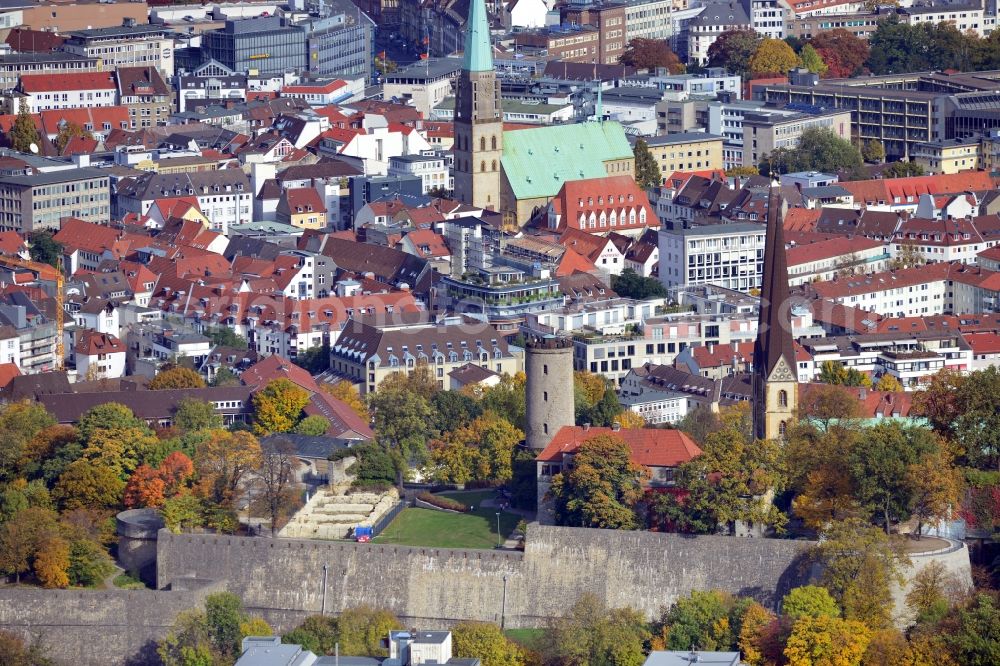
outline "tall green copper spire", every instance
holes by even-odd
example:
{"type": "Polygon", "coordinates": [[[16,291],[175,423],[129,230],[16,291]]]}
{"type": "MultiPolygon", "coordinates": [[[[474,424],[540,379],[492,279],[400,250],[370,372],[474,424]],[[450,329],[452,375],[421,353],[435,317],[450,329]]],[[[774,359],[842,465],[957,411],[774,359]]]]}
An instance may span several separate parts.
{"type": "Polygon", "coordinates": [[[471,72],[493,71],[492,48],[488,16],[484,0],[470,0],[464,53],[463,70],[471,72]]]}

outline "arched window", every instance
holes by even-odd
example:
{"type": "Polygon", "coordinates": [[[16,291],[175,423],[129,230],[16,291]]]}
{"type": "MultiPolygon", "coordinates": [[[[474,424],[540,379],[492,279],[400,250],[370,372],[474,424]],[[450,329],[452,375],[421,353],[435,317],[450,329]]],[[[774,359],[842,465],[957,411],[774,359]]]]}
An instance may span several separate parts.
{"type": "Polygon", "coordinates": [[[788,407],[788,393],[784,390],[780,390],[778,393],[778,403],[780,407],[788,407]]]}
{"type": "Polygon", "coordinates": [[[491,149],[493,150],[497,150],[497,138],[498,137],[495,136],[491,137],[491,149]]]}
{"type": "Polygon", "coordinates": [[[480,142],[480,147],[481,151],[485,151],[486,149],[486,141],[485,137],[481,137],[480,142]]]}
{"type": "Polygon", "coordinates": [[[485,172],[486,170],[486,165],[485,161],[481,161],[481,172],[485,172]]]}
{"type": "Polygon", "coordinates": [[[780,423],[779,421],[779,426],[778,430],[779,432],[779,436],[783,437],[786,435],[787,427],[787,422],[785,421],[781,421],[780,423]]]}
{"type": "Polygon", "coordinates": [[[497,162],[498,161],[494,160],[492,162],[492,171],[497,171],[497,162]]]}

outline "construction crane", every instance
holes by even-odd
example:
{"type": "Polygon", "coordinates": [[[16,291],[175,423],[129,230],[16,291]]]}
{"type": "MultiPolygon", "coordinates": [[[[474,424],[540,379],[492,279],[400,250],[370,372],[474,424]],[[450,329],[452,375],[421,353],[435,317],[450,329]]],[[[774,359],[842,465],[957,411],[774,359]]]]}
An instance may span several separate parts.
{"type": "Polygon", "coordinates": [[[54,273],[56,286],[55,290],[57,339],[54,363],[54,369],[59,370],[63,368],[64,360],[64,317],[65,313],[64,306],[64,277],[61,270],[48,264],[23,259],[17,256],[0,256],[0,265],[15,266],[37,273],[39,281],[47,278],[42,276],[54,273]]]}

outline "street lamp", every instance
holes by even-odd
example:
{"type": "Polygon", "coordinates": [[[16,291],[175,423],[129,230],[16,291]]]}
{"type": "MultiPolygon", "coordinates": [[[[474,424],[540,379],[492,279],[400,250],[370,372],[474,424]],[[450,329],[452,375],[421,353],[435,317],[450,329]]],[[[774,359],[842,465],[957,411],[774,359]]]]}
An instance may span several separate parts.
{"type": "Polygon", "coordinates": [[[502,547],[500,522],[501,512],[496,512],[497,522],[497,526],[498,538],[497,549],[502,547]]]}

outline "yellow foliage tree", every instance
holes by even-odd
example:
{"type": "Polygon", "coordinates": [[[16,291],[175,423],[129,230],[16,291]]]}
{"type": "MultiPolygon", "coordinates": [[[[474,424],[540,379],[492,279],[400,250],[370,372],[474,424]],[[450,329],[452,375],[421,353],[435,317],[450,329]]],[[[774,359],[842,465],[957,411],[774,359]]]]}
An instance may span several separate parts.
{"type": "Polygon", "coordinates": [[[40,541],[34,557],[34,568],[35,574],[43,586],[47,588],[66,588],[69,584],[68,570],[70,565],[70,548],[66,541],[57,536],[47,536],[40,541]]]}
{"type": "Polygon", "coordinates": [[[745,612],[737,643],[743,655],[744,661],[750,666],[761,666],[765,663],[762,644],[766,629],[777,617],[770,611],[757,602],[752,602],[745,612]]]}
{"type": "Polygon", "coordinates": [[[907,481],[912,491],[911,508],[914,516],[917,520],[917,537],[926,523],[947,517],[953,507],[958,506],[961,487],[961,477],[959,471],[954,467],[952,456],[943,443],[936,451],[927,454],[917,463],[909,466],[907,473],[907,481]]]}
{"type": "Polygon", "coordinates": [[[785,75],[799,64],[799,60],[794,51],[784,40],[773,38],[765,38],[760,44],[750,60],[750,67],[753,74],[758,76],[767,74],[776,75],[785,75]]]}
{"type": "Polygon", "coordinates": [[[270,636],[274,635],[273,629],[264,619],[258,616],[251,616],[239,624],[239,631],[242,638],[251,637],[270,636]]]}
{"type": "Polygon", "coordinates": [[[260,444],[254,435],[246,431],[232,432],[224,430],[212,430],[209,434],[208,438],[197,447],[194,462],[199,481],[196,490],[197,494],[218,504],[228,504],[234,499],[237,491],[250,471],[256,469],[260,466],[262,455],[260,444]]]}
{"type": "Polygon", "coordinates": [[[637,413],[629,409],[625,409],[614,418],[618,421],[622,428],[630,429],[631,428],[643,428],[646,424],[645,419],[637,413]]]}
{"type": "Polygon", "coordinates": [[[574,374],[574,386],[575,390],[582,394],[587,406],[592,406],[602,399],[605,393],[607,386],[607,380],[602,376],[597,374],[584,371],[576,371],[574,374]]]}
{"type": "Polygon", "coordinates": [[[860,666],[863,657],[873,637],[873,632],[862,622],[826,616],[804,616],[794,623],[785,648],[784,653],[789,666],[860,666]]]}
{"type": "Polygon", "coordinates": [[[883,374],[875,385],[875,390],[889,392],[900,392],[905,389],[895,376],[888,374],[883,374]]]}
{"type": "Polygon", "coordinates": [[[157,374],[147,387],[151,390],[181,389],[190,388],[201,388],[205,387],[205,383],[200,374],[188,368],[180,367],[174,367],[157,374]]]}
{"type": "Polygon", "coordinates": [[[436,470],[435,477],[442,482],[463,483],[472,480],[509,481],[513,475],[511,463],[514,449],[524,437],[524,433],[492,411],[488,411],[468,424],[449,433],[440,441],[433,442],[431,446],[431,461],[436,470]]]}
{"type": "Polygon", "coordinates": [[[272,381],[262,390],[253,395],[254,411],[254,431],[259,435],[291,431],[299,421],[302,410],[309,401],[309,393],[289,380],[283,378],[272,381]]]}
{"type": "Polygon", "coordinates": [[[348,405],[357,415],[366,421],[370,418],[368,410],[358,392],[349,381],[341,381],[334,384],[322,384],[321,387],[324,392],[348,405]]]}

